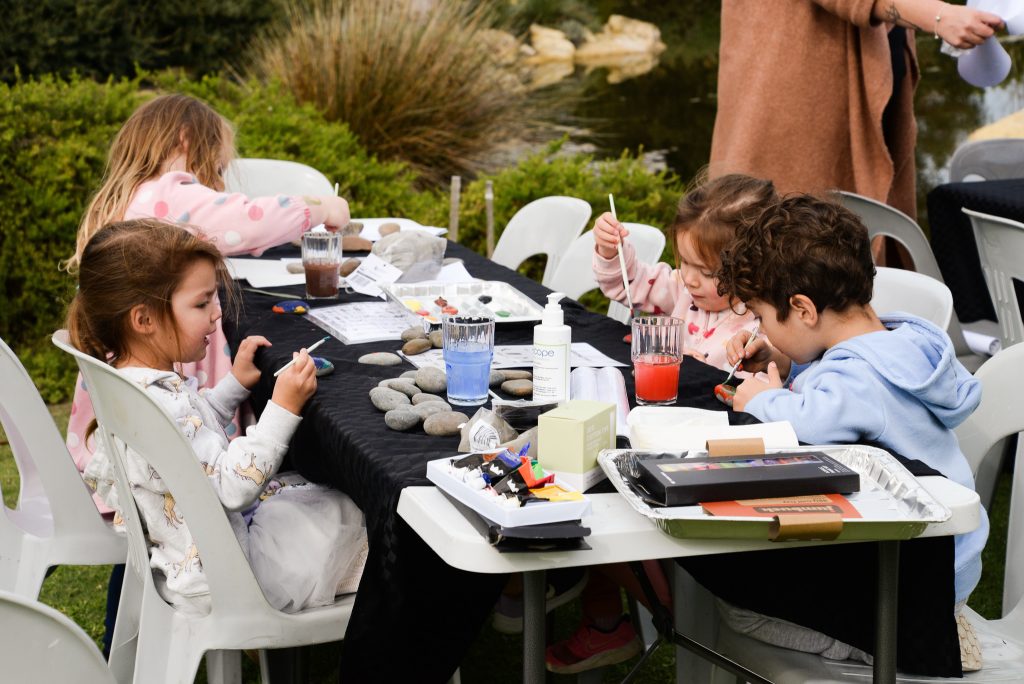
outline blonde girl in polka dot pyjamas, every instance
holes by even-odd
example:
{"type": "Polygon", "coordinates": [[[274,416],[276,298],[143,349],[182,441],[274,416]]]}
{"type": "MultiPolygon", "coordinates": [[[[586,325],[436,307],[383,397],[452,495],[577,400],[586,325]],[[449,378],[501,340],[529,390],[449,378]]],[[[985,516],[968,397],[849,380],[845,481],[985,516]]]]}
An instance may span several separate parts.
{"type": "MultiPolygon", "coordinates": [[[[67,262],[68,271],[76,273],[84,249],[90,238],[109,222],[138,218],[157,218],[171,223],[200,228],[224,256],[261,254],[265,249],[294,240],[309,227],[323,223],[330,227],[342,227],[350,221],[347,201],[335,196],[308,197],[282,196],[254,197],[224,192],[223,172],[233,156],[233,131],[229,123],[208,105],[192,97],[176,94],[160,96],[139,107],[122,127],[113,141],[102,186],[90,203],[78,231],[76,253],[67,262]]],[[[80,376],[75,388],[67,439],[68,447],[79,469],[84,470],[92,456],[93,444],[87,445],[84,435],[95,414],[80,376]]],[[[204,360],[183,365],[179,372],[198,379],[201,387],[213,387],[231,370],[230,352],[219,321],[204,360]]],[[[226,432],[232,437],[239,434],[237,416],[226,432]]],[[[111,510],[96,497],[97,506],[104,512],[111,510]]]]}

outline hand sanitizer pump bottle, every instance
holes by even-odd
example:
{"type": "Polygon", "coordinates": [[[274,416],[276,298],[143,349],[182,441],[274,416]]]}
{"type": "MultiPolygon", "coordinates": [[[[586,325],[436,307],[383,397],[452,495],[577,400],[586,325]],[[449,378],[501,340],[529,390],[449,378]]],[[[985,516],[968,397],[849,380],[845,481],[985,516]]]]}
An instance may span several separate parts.
{"type": "Polygon", "coordinates": [[[533,350],[533,401],[559,402],[569,400],[570,380],[570,360],[571,328],[564,323],[563,311],[558,302],[566,296],[561,293],[555,292],[548,295],[548,303],[544,308],[541,324],[534,327],[533,350]]]}

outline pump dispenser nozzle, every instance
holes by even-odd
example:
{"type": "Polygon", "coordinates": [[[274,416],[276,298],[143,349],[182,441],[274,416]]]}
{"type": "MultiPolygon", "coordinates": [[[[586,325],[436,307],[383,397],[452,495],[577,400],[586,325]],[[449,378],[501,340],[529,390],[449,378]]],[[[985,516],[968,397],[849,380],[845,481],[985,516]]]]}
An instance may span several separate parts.
{"type": "Polygon", "coordinates": [[[566,295],[559,292],[553,292],[547,295],[548,302],[544,308],[542,319],[542,324],[546,326],[550,325],[559,326],[564,324],[564,318],[563,311],[559,303],[566,295]]]}

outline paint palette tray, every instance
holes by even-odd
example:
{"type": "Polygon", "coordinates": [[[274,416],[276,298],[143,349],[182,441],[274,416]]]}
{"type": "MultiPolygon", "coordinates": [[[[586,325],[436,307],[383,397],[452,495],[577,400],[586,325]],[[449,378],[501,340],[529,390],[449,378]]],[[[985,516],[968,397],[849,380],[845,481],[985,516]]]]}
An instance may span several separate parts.
{"type": "Polygon", "coordinates": [[[467,316],[492,316],[496,323],[510,323],[541,320],[543,307],[509,284],[501,281],[474,281],[461,283],[428,282],[416,283],[395,283],[381,287],[387,297],[406,312],[412,320],[426,321],[429,325],[439,325],[444,314],[467,316]]]}
{"type": "MultiPolygon", "coordinates": [[[[943,522],[951,517],[951,511],[936,500],[900,462],[885,450],[862,445],[805,446],[797,449],[767,449],[766,454],[784,455],[811,449],[822,452],[860,475],[860,491],[845,496],[859,514],[859,518],[843,517],[842,529],[836,540],[910,539],[922,533],[929,523],[943,522]]],[[[714,516],[707,514],[700,505],[664,507],[654,502],[639,480],[638,460],[670,456],[707,456],[706,451],[692,451],[673,454],[635,449],[605,449],[598,454],[598,462],[612,484],[637,512],[650,519],[669,535],[682,538],[735,539],[764,539],[769,537],[770,518],[726,515],[714,516]]]]}

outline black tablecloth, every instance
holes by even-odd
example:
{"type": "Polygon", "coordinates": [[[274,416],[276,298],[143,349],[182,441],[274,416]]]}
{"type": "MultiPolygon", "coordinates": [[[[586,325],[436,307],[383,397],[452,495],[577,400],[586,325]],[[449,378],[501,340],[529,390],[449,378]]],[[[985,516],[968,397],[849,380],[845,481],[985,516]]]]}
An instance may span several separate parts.
{"type": "Polygon", "coordinates": [[[986,286],[969,217],[960,210],[964,207],[984,213],[1024,222],[1024,179],[1001,180],[944,184],[935,188],[928,194],[927,201],[932,248],[945,281],[953,293],[955,310],[962,323],[981,319],[996,320],[996,314],[986,286]]]}
{"type": "MultiPolygon", "coordinates": [[[[396,349],[399,343],[383,342],[346,346],[334,338],[315,352],[333,362],[336,372],[319,380],[318,391],[303,410],[303,421],[290,446],[291,466],[309,478],[330,484],[349,494],[365,512],[371,551],[345,638],[340,677],[345,682],[384,681],[445,682],[461,661],[467,648],[476,638],[507,577],[467,573],[447,566],[395,513],[402,487],[429,484],[425,477],[426,462],[456,452],[459,438],[429,437],[420,430],[404,433],[388,430],[367,394],[382,379],[395,377],[412,366],[379,367],[357,363],[356,358],[371,351],[396,349]]],[[[243,292],[244,311],[237,324],[225,320],[224,328],[233,349],[244,335],[264,334],[275,346],[261,350],[255,361],[265,373],[253,393],[254,410],[261,412],[273,389],[272,371],[290,359],[292,351],[317,340],[324,333],[305,317],[273,314],[270,308],[277,298],[243,292]]],[[[587,342],[611,357],[628,363],[629,347],[621,340],[628,327],[604,316],[590,313],[573,301],[564,301],[563,308],[575,342],[587,342]]],[[[702,408],[723,409],[712,394],[713,386],[724,379],[725,373],[687,357],[681,369],[679,404],[702,408]]],[[[544,302],[548,289],[451,242],[446,255],[463,258],[471,275],[508,282],[536,301],[544,302]]],[[[498,344],[532,343],[532,324],[498,324],[496,338],[498,344]]],[[[874,576],[862,566],[837,570],[833,576],[855,582],[874,582],[874,576]]],[[[773,567],[787,573],[786,552],[772,552],[773,567]]],[[[729,412],[733,423],[755,422],[751,416],[729,412]]],[[[943,559],[924,553],[935,568],[948,567],[943,559]]],[[[340,301],[371,301],[366,296],[342,294],[340,301]]],[[[873,625],[873,604],[862,608],[865,621],[873,625]]],[[[302,287],[272,289],[300,296],[302,287]]],[[[633,391],[632,374],[624,372],[629,396],[633,391]]],[[[266,256],[289,256],[288,250],[275,250],[266,256]]],[[[952,571],[945,573],[952,591],[952,571]]]]}

